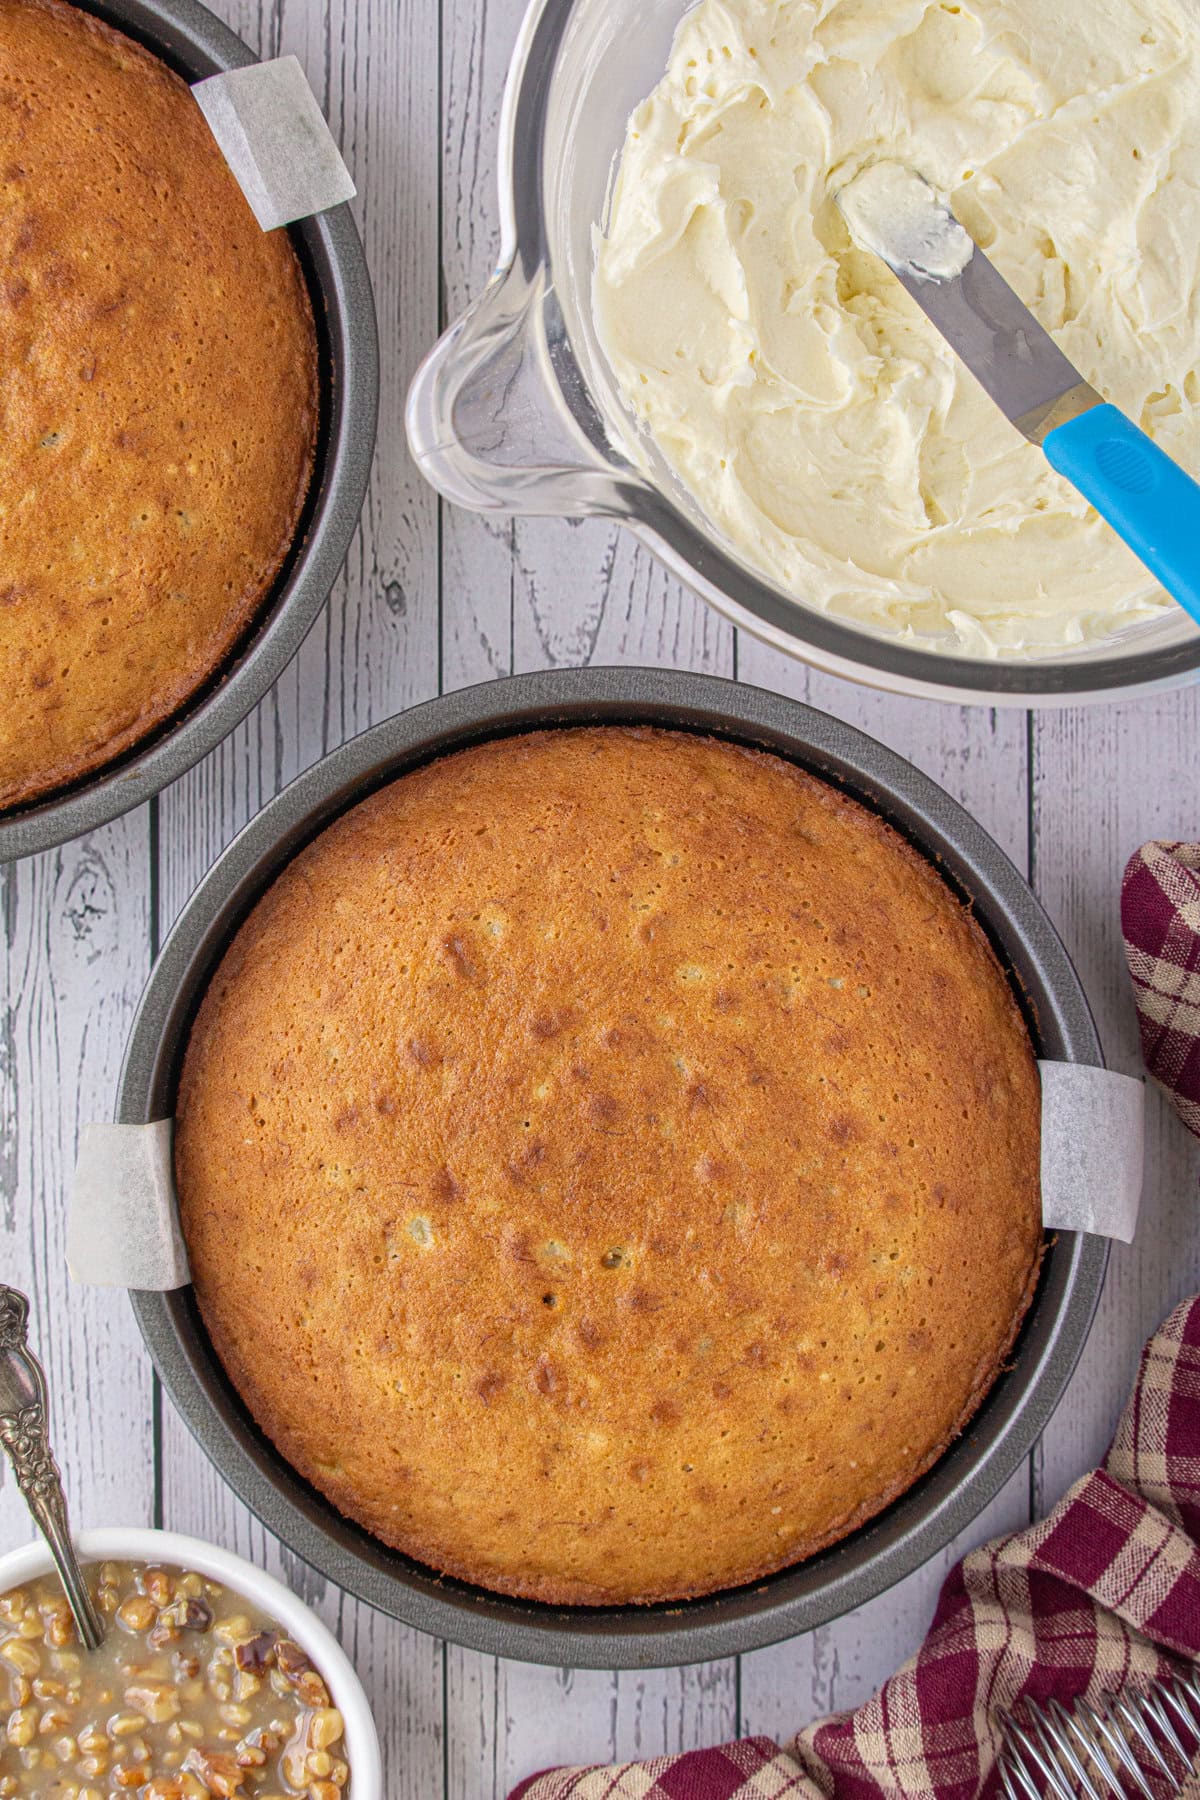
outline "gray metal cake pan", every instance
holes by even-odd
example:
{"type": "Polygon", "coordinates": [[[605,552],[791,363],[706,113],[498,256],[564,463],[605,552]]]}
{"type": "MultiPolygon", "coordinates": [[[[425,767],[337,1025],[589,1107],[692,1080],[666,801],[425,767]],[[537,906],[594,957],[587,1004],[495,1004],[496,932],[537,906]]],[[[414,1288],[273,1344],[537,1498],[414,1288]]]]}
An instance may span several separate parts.
{"type": "MultiPolygon", "coordinates": [[[[365,499],[374,450],[379,390],[379,350],[373,296],[363,249],[348,205],[341,205],[288,227],[309,289],[317,331],[320,373],[320,419],[313,479],[291,552],[250,629],[209,681],[180,712],[139,745],[93,775],[30,806],[0,811],[0,863],[47,849],[95,829],[150,798],[209,752],[243,719],[290,662],[324,604],[344,562],[365,499]]],[[[143,44],[190,82],[258,60],[250,49],[197,0],[82,0],[83,9],[143,44]]]]}
{"type": "MultiPolygon", "coordinates": [[[[603,1609],[559,1607],[511,1599],[444,1577],[388,1548],[346,1519],[297,1476],[253,1423],[220,1366],[200,1320],[191,1289],[132,1295],[136,1317],[167,1391],[218,1470],[265,1524],[332,1582],[410,1624],[477,1650],[535,1662],[601,1668],[652,1667],[730,1656],[810,1629],[872,1599],[938,1551],[973,1521],[1033,1446],[1054,1410],[1085,1341],[1106,1271],[1106,1240],[1061,1232],[1048,1244],[1038,1289],[1008,1364],[966,1431],[928,1473],[883,1513],[831,1549],[761,1582],[681,1604],[603,1609]]],[[[720,679],[666,671],[599,668],[518,676],[444,696],[367,731],[301,775],[245,828],[201,882],[165,944],[135,1018],[120,1085],[119,1119],[137,1124],[171,1115],[189,1024],[216,964],[243,918],[292,855],[346,808],[408,769],[464,746],[519,731],[593,723],[654,725],[718,735],[786,756],[871,807],[927,856],[954,891],[970,902],[1008,972],[1040,1056],[1099,1066],[1104,1060],[1085,996],[1060,940],[1022,877],[980,826],[934,782],[877,742],[825,714],[768,692],[720,679]]]]}

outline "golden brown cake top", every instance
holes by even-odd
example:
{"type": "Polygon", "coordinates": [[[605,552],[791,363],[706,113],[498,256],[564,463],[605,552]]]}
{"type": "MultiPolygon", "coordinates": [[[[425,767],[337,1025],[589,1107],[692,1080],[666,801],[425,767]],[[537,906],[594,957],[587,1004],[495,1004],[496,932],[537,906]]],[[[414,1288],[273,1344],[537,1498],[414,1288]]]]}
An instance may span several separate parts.
{"type": "Polygon", "coordinates": [[[141,47],[61,0],[0,0],[0,692],[0,807],[33,800],[98,768],[169,718],[218,667],[256,612],[290,546],[311,473],[317,414],[316,347],[308,295],[286,232],[261,232],[185,83],[141,47]]]}
{"type": "Polygon", "coordinates": [[[1015,1333],[1040,1259],[1039,1094],[1029,1041],[1004,977],[980,930],[930,867],[872,814],[781,760],[710,739],[601,727],[531,734],[467,750],[397,780],[341,818],[288,866],[236,936],[203,1000],[186,1056],[178,1105],[177,1168],[182,1216],[200,1308],[218,1352],[258,1421],[288,1459],[347,1515],[432,1566],[511,1594],[590,1603],[671,1598],[742,1583],[802,1557],[869,1517],[929,1465],[977,1405],[1015,1333]]]}

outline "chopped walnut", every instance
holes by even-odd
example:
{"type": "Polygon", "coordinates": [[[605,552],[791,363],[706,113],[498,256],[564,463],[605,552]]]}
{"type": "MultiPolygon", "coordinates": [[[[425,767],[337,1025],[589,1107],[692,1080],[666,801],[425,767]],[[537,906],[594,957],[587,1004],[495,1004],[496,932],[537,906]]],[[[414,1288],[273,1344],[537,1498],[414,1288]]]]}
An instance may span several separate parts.
{"type": "Polygon", "coordinates": [[[247,1777],[247,1771],[232,1754],[193,1748],[185,1758],[184,1769],[199,1776],[211,1792],[221,1800],[229,1800],[240,1792],[247,1777]]]}
{"type": "Polygon", "coordinates": [[[272,1800],[292,1794],[307,1800],[346,1800],[350,1784],[342,1716],[330,1703],[328,1688],[302,1647],[247,1602],[197,1573],[113,1563],[97,1571],[96,1592],[114,1622],[100,1651],[83,1658],[65,1630],[62,1591],[49,1576],[0,1596],[0,1800],[34,1800],[50,1791],[81,1800],[272,1800]]]}
{"type": "Polygon", "coordinates": [[[261,1673],[271,1665],[275,1658],[277,1638],[272,1632],[260,1632],[234,1646],[235,1662],[240,1670],[261,1673]]]}

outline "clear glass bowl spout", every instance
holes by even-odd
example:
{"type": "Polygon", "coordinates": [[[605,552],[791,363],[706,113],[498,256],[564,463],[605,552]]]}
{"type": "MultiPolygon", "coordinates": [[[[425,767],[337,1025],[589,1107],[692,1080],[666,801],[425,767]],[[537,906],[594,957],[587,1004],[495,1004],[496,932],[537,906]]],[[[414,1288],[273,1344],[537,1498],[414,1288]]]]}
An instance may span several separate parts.
{"type": "MultiPolygon", "coordinates": [[[[527,273],[518,260],[501,270],[481,295],[439,341],[418,372],[408,400],[408,428],[413,454],[424,474],[447,499],[473,510],[565,516],[602,515],[628,517],[629,501],[619,469],[579,425],[571,409],[563,404],[563,384],[578,380],[567,345],[561,314],[544,264],[527,273]]],[[[580,391],[578,405],[586,407],[586,395],[580,391]]]]}

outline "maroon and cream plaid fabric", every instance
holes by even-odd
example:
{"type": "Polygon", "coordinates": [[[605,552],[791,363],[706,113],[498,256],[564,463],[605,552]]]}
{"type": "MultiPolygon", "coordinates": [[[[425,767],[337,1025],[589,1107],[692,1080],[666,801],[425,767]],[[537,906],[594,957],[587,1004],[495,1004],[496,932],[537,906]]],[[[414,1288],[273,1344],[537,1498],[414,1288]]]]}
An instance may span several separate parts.
{"type": "Polygon", "coordinates": [[[547,1772],[520,1784],[510,1800],[779,1800],[786,1795],[818,1800],[972,1800],[997,1794],[998,1721],[1022,1698],[1097,1699],[1129,1683],[1141,1687],[1200,1655],[1200,1301],[1200,1296],[1176,1308],[1145,1349],[1137,1383],[1103,1468],[1081,1479],[1046,1521],[969,1554],[945,1582],[930,1632],[918,1654],[863,1707],[806,1729],[787,1752],[761,1738],[636,1764],[547,1772]]]}
{"type": "Polygon", "coordinates": [[[1121,920],[1139,1020],[1143,1054],[1148,1069],[1167,1090],[1185,1124],[1200,1136],[1200,843],[1149,842],[1129,860],[1122,887],[1121,920]]]}

